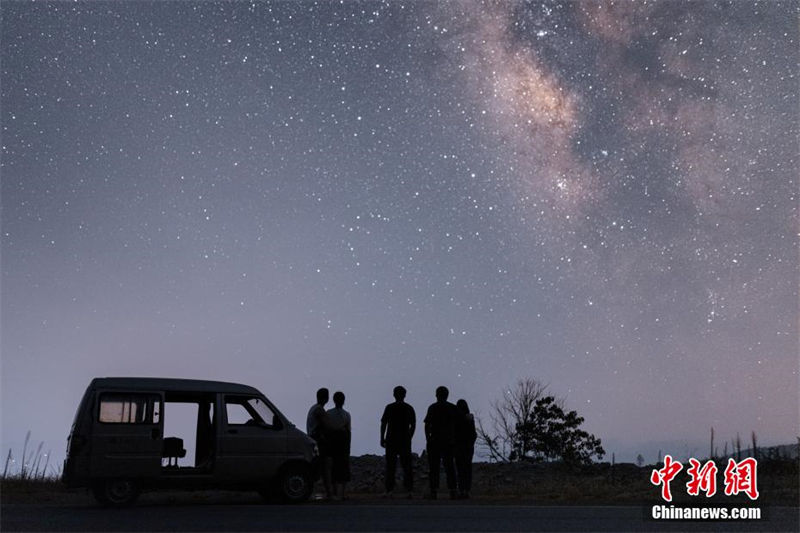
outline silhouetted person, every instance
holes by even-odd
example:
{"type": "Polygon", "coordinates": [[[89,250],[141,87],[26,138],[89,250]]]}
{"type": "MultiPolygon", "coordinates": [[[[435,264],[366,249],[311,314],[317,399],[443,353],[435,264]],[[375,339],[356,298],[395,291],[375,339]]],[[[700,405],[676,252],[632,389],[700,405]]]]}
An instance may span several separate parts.
{"type": "Polygon", "coordinates": [[[333,484],[333,490],[334,498],[346,499],[345,491],[346,483],[351,480],[350,467],[350,451],[352,430],[351,425],[351,416],[343,407],[345,399],[344,393],[338,391],[333,394],[334,408],[327,410],[327,423],[326,430],[332,461],[331,480],[333,484]]]}
{"type": "Polygon", "coordinates": [[[439,483],[439,475],[440,463],[443,463],[447,479],[447,484],[451,498],[457,498],[456,483],[456,475],[454,461],[455,431],[456,419],[458,415],[457,408],[447,400],[449,393],[447,387],[441,386],[436,389],[437,402],[429,406],[424,422],[427,442],[427,448],[429,464],[430,498],[436,500],[439,483]]]}
{"type": "Polygon", "coordinates": [[[327,414],[324,408],[329,399],[329,392],[327,388],[320,388],[316,394],[317,402],[310,409],[307,416],[307,434],[313,438],[317,443],[319,454],[319,468],[322,475],[326,498],[331,498],[332,494],[331,489],[331,458],[329,445],[326,439],[327,414]]]}
{"type": "Polygon", "coordinates": [[[458,477],[458,485],[459,497],[466,499],[470,497],[472,478],[472,460],[474,452],[474,445],[477,438],[477,434],[474,417],[470,412],[467,402],[463,399],[459,399],[456,404],[458,415],[456,419],[455,432],[455,460],[458,477]]]}
{"type": "Polygon", "coordinates": [[[413,474],[411,448],[411,442],[416,428],[416,416],[413,407],[405,403],[406,389],[400,385],[393,389],[394,402],[387,405],[381,418],[380,445],[386,449],[386,464],[385,487],[387,496],[391,495],[394,488],[396,467],[398,456],[403,472],[404,487],[407,492],[407,497],[411,498],[413,487],[413,474]]]}

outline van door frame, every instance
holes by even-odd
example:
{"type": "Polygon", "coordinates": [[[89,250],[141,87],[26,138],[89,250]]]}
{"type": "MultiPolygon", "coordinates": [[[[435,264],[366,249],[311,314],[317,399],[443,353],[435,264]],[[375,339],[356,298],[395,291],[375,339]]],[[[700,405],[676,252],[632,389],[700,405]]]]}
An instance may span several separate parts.
{"type": "Polygon", "coordinates": [[[218,437],[217,460],[215,473],[222,479],[228,481],[261,482],[273,479],[287,459],[287,425],[272,404],[261,394],[223,393],[218,394],[218,437]],[[226,398],[257,399],[264,403],[273,413],[278,424],[274,426],[229,424],[226,398]]]}

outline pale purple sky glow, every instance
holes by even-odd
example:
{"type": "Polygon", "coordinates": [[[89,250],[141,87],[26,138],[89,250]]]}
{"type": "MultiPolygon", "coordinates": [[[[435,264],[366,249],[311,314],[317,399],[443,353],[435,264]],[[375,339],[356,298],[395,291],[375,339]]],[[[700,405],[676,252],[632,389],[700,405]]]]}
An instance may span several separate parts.
{"type": "Polygon", "coordinates": [[[344,391],[353,417],[354,453],[378,453],[379,417],[395,385],[404,384],[420,418],[441,383],[485,416],[491,400],[521,377],[537,377],[587,419],[585,424],[619,460],[633,461],[637,453],[705,454],[712,425],[720,442],[755,431],[763,444],[793,442],[798,432],[798,5],[793,2],[674,2],[408,3],[82,2],[2,3],[2,450],[19,452],[26,431],[61,458],[76,405],[92,377],[129,375],[183,377],[241,382],[259,388],[301,428],[318,386],[344,391]]]}

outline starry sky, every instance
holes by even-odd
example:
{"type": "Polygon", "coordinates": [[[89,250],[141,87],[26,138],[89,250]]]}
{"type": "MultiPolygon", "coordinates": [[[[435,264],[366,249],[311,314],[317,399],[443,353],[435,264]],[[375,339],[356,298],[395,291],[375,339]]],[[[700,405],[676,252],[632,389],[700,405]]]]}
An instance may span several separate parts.
{"type": "Polygon", "coordinates": [[[354,453],[378,453],[379,418],[394,385],[404,384],[420,418],[441,383],[485,418],[492,400],[523,376],[537,378],[586,418],[586,425],[619,460],[633,461],[637,454],[706,455],[712,425],[720,443],[755,430],[762,444],[793,442],[798,432],[798,5],[793,2],[218,2],[2,2],[2,454],[11,446],[18,458],[26,431],[61,458],[76,405],[92,376],[173,376],[241,382],[258,387],[301,428],[318,386],[345,391],[354,426],[354,453]]]}

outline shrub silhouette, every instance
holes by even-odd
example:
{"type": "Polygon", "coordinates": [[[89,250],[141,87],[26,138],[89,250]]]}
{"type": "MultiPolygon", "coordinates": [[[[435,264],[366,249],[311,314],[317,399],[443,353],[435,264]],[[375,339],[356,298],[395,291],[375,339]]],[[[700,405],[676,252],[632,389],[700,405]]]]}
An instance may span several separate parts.
{"type": "Polygon", "coordinates": [[[517,436],[512,459],[529,460],[534,462],[560,460],[570,464],[590,464],[594,455],[601,459],[605,454],[600,439],[579,428],[585,420],[574,411],[565,412],[552,396],[547,396],[536,401],[530,418],[517,425],[517,436]]]}
{"type": "Polygon", "coordinates": [[[506,462],[523,461],[531,462],[560,461],[575,465],[590,464],[594,456],[600,459],[606,454],[600,439],[579,428],[585,420],[574,411],[565,412],[560,402],[552,396],[544,396],[545,386],[531,378],[518,381],[515,389],[507,391],[503,401],[494,403],[491,418],[495,432],[491,435],[480,420],[478,431],[480,440],[493,460],[506,462]]]}

